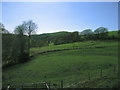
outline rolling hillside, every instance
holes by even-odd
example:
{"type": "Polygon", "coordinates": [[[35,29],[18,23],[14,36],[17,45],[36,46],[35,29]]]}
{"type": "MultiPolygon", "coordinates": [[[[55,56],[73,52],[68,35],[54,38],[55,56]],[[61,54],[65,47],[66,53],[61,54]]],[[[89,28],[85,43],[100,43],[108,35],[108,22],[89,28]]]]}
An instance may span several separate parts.
{"type": "Polygon", "coordinates": [[[8,83],[14,86],[17,84],[21,85],[23,83],[34,83],[45,82],[49,82],[54,85],[56,85],[56,88],[59,88],[61,80],[63,80],[64,86],[64,88],[83,88],[87,87],[94,88],[117,87],[118,78],[117,74],[118,72],[117,68],[118,64],[118,42],[114,41],[87,41],[83,42],[79,42],[66,44],[60,45],[52,45],[44,47],[38,48],[31,48],[31,56],[34,56],[31,61],[21,64],[12,66],[3,70],[3,87],[6,87],[8,83]]]}

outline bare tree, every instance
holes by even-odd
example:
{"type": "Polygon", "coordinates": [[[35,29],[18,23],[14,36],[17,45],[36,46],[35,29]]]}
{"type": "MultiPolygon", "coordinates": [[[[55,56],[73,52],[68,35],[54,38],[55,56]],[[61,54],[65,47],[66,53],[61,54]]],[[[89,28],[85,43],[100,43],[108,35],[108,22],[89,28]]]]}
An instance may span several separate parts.
{"type": "Polygon", "coordinates": [[[28,43],[28,48],[29,52],[28,50],[30,56],[30,40],[31,34],[35,33],[38,27],[37,26],[32,20],[28,20],[30,21],[25,21],[24,20],[23,25],[25,29],[25,31],[29,38],[28,43]]]}
{"type": "Polygon", "coordinates": [[[16,34],[24,35],[25,31],[25,29],[23,25],[20,25],[16,27],[14,31],[15,35],[16,34]]]}
{"type": "Polygon", "coordinates": [[[3,25],[0,21],[0,33],[9,33],[9,31],[5,29],[4,23],[3,25]]]}
{"type": "Polygon", "coordinates": [[[0,22],[0,31],[3,31],[5,29],[4,25],[0,22]]]}

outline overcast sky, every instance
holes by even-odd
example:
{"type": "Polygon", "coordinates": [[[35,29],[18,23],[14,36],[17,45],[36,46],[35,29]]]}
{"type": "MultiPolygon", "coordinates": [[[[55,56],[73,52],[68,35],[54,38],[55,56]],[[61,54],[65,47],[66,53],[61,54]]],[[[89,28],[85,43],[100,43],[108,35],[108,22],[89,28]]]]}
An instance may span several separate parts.
{"type": "Polygon", "coordinates": [[[31,2],[2,2],[2,22],[8,30],[12,32],[15,28],[17,25],[22,24],[23,21],[32,20],[38,25],[38,28],[37,33],[41,34],[42,33],[48,33],[60,31],[81,31],[86,29],[90,29],[94,30],[99,27],[107,27],[110,31],[117,30],[118,30],[118,3],[116,2],[35,2],[37,3],[31,2]]]}

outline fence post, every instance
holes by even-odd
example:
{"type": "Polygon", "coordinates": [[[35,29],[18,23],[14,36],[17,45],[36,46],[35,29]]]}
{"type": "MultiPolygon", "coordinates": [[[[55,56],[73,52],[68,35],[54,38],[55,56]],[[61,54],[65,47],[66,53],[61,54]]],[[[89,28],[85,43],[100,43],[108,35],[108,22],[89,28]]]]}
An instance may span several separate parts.
{"type": "Polygon", "coordinates": [[[7,89],[8,90],[9,90],[10,86],[10,84],[8,84],[7,89]]]}
{"type": "Polygon", "coordinates": [[[36,84],[36,89],[37,87],[37,82],[36,84]]]}
{"type": "Polygon", "coordinates": [[[75,84],[77,84],[77,76],[76,74],[75,80],[75,84]]]}
{"type": "Polygon", "coordinates": [[[84,89],[86,86],[86,82],[83,83],[84,89]]]}
{"type": "Polygon", "coordinates": [[[114,71],[113,71],[115,74],[116,70],[116,66],[114,66],[114,71]]]}
{"type": "Polygon", "coordinates": [[[89,81],[91,79],[90,72],[88,73],[89,81]]]}
{"type": "Polygon", "coordinates": [[[101,67],[100,76],[102,77],[103,76],[102,73],[103,72],[101,67]]]}
{"type": "Polygon", "coordinates": [[[49,86],[49,90],[50,88],[50,81],[49,84],[48,83],[49,86]]]}
{"type": "Polygon", "coordinates": [[[23,85],[22,83],[22,87],[23,89],[23,85]]]}
{"type": "Polygon", "coordinates": [[[49,84],[47,83],[45,83],[46,89],[49,90],[49,84]]]}
{"type": "Polygon", "coordinates": [[[63,88],[63,80],[61,80],[61,88],[63,88]]]}

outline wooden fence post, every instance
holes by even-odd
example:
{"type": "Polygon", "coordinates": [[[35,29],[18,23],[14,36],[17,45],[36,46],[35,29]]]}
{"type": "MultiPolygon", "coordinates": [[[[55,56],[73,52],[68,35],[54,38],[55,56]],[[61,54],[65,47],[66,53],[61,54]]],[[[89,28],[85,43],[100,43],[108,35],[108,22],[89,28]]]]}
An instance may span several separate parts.
{"type": "Polygon", "coordinates": [[[88,75],[89,81],[91,78],[90,72],[89,71],[88,75]]]}
{"type": "Polygon", "coordinates": [[[86,86],[86,82],[83,83],[85,89],[86,86]]]}
{"type": "Polygon", "coordinates": [[[37,82],[36,84],[36,89],[37,87],[37,82]]]}
{"type": "Polygon", "coordinates": [[[113,71],[115,74],[116,70],[116,66],[114,66],[114,71],[113,71]]]}
{"type": "Polygon", "coordinates": [[[49,90],[50,88],[50,81],[49,84],[48,83],[49,86],[49,90]]]}
{"type": "Polygon", "coordinates": [[[10,86],[10,84],[8,84],[7,89],[8,90],[9,90],[10,86]]]}
{"type": "Polygon", "coordinates": [[[61,88],[63,88],[63,80],[61,80],[61,88]]]}
{"type": "Polygon", "coordinates": [[[100,76],[102,77],[103,76],[102,73],[103,72],[101,67],[100,76]]]}
{"type": "Polygon", "coordinates": [[[23,89],[23,85],[22,83],[22,87],[23,89]]]}
{"type": "Polygon", "coordinates": [[[49,84],[47,83],[45,83],[46,87],[47,90],[49,90],[49,84]]]}

